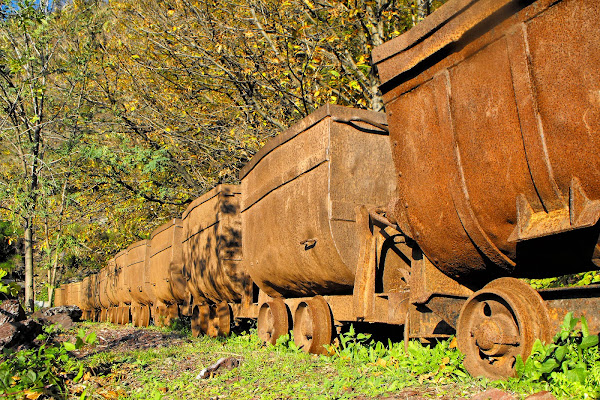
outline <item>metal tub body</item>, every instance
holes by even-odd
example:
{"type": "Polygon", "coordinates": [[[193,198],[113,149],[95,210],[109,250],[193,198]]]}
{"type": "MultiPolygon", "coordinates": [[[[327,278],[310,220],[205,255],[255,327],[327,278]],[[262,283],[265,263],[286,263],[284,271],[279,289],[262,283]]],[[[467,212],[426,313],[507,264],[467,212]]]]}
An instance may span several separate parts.
{"type": "Polygon", "coordinates": [[[189,279],[188,287],[194,299],[194,303],[199,304],[205,299],[215,302],[236,302],[241,299],[245,286],[249,281],[241,263],[242,259],[242,235],[240,213],[240,188],[236,185],[219,185],[190,204],[182,216],[183,224],[183,250],[185,273],[189,279]]]}
{"type": "Polygon", "coordinates": [[[124,279],[130,290],[132,301],[145,305],[153,304],[154,293],[153,289],[146,278],[148,274],[149,252],[150,240],[141,240],[129,246],[127,249],[126,261],[124,269],[124,279]]]}
{"type": "Polygon", "coordinates": [[[403,232],[415,239],[427,256],[439,269],[460,282],[476,287],[499,276],[534,277],[554,276],[598,268],[600,256],[598,244],[600,206],[600,2],[584,0],[544,0],[532,1],[496,0],[451,0],[409,32],[375,49],[373,55],[381,79],[398,182],[399,197],[393,212],[403,232]]]}
{"type": "Polygon", "coordinates": [[[104,269],[104,291],[103,295],[108,299],[104,302],[109,304],[107,305],[103,304],[103,308],[117,307],[120,303],[118,295],[119,292],[117,287],[118,281],[116,258],[113,258],[108,261],[108,265],[104,269]]]}
{"type": "Polygon", "coordinates": [[[91,311],[97,310],[101,308],[101,305],[99,301],[98,278],[98,272],[89,276],[89,280],[87,292],[88,292],[91,311]]]}
{"type": "Polygon", "coordinates": [[[66,296],[65,305],[75,305],[82,309],[83,309],[83,305],[81,299],[81,282],[71,282],[66,287],[66,296]]]}
{"type": "Polygon", "coordinates": [[[146,277],[146,282],[152,284],[156,300],[165,304],[175,304],[184,301],[189,297],[187,285],[187,281],[183,274],[183,248],[182,239],[183,223],[181,219],[174,219],[154,230],[151,236],[151,240],[149,264],[149,272],[146,277]]]}
{"type": "Polygon", "coordinates": [[[101,305],[101,308],[105,309],[109,309],[112,305],[111,301],[109,300],[108,291],[107,287],[109,282],[108,267],[105,267],[99,271],[98,276],[98,298],[101,305]]]}
{"type": "MultiPolygon", "coordinates": [[[[129,305],[132,301],[130,281],[127,277],[127,250],[122,250],[115,257],[115,272],[112,281],[114,285],[112,288],[115,294],[115,298],[120,306],[129,305]]],[[[110,285],[107,289],[111,289],[110,285]]]]}
{"type": "Polygon", "coordinates": [[[62,286],[56,288],[55,290],[54,297],[54,306],[60,306],[64,305],[63,302],[64,285],[60,285],[62,286]]]}
{"type": "Polygon", "coordinates": [[[77,306],[82,310],[87,310],[88,308],[83,296],[83,281],[79,281],[72,284],[72,304],[77,306]]]}
{"type": "Polygon", "coordinates": [[[83,311],[90,312],[93,307],[92,302],[93,298],[91,290],[91,279],[89,275],[81,281],[80,286],[80,301],[81,305],[80,307],[83,311]]]}
{"type": "Polygon", "coordinates": [[[72,300],[72,283],[68,283],[64,285],[63,299],[62,301],[63,305],[73,305],[72,300]]]}
{"type": "Polygon", "coordinates": [[[266,144],[241,171],[242,185],[242,211],[244,262],[253,281],[269,296],[297,297],[302,296],[352,293],[360,244],[355,220],[357,205],[385,206],[394,195],[395,182],[387,133],[382,127],[386,124],[385,114],[330,105],[321,108],[266,144]]]}

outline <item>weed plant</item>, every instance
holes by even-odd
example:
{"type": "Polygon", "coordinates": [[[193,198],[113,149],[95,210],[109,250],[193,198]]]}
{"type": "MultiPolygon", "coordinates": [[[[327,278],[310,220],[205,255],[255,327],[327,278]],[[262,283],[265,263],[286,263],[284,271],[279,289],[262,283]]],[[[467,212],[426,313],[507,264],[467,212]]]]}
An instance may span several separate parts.
{"type": "Polygon", "coordinates": [[[559,398],[592,399],[600,398],[600,351],[598,347],[599,341],[598,335],[591,335],[585,317],[574,318],[572,313],[567,313],[559,332],[555,335],[551,344],[544,344],[538,340],[534,344],[532,353],[525,362],[519,356],[516,365],[517,378],[510,379],[506,382],[501,382],[499,386],[503,386],[518,391],[533,391],[546,390],[550,391],[559,398]]]}
{"type": "Polygon", "coordinates": [[[70,356],[69,351],[80,349],[85,344],[93,344],[97,341],[94,333],[86,336],[84,330],[79,330],[74,343],[68,342],[55,342],[54,337],[56,332],[54,326],[44,327],[44,333],[38,336],[36,340],[41,344],[37,348],[14,351],[5,349],[0,360],[0,395],[5,398],[16,398],[37,399],[43,395],[49,397],[54,396],[63,398],[67,390],[66,385],[67,379],[77,383],[83,377],[84,367],[82,363],[70,356]]]}

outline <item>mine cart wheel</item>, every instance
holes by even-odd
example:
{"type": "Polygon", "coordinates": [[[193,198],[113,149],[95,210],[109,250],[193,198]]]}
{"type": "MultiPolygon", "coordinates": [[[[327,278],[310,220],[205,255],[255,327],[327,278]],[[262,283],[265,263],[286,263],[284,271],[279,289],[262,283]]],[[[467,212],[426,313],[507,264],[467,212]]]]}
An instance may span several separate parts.
{"type": "Polygon", "coordinates": [[[199,305],[194,305],[192,311],[191,324],[192,336],[197,337],[207,332],[208,330],[208,325],[210,314],[210,308],[208,304],[203,304],[199,305]]]}
{"type": "Polygon", "coordinates": [[[294,315],[294,340],[297,346],[307,352],[315,354],[325,354],[326,350],[325,345],[330,345],[332,338],[333,322],[329,306],[324,298],[320,296],[316,296],[310,300],[301,302],[298,306],[294,315]]]}
{"type": "Polygon", "coordinates": [[[110,314],[110,322],[114,324],[119,324],[120,312],[121,307],[113,307],[110,314]]]}
{"type": "Polygon", "coordinates": [[[130,321],[130,307],[126,306],[124,306],[120,308],[119,321],[120,324],[124,325],[129,323],[130,321]]]}
{"type": "Polygon", "coordinates": [[[108,322],[110,322],[114,324],[117,324],[118,322],[118,317],[117,319],[119,307],[110,307],[112,308],[108,309],[106,317],[108,322]]]}
{"type": "Polygon", "coordinates": [[[230,334],[231,329],[232,313],[230,306],[227,302],[224,301],[216,305],[216,321],[218,324],[218,335],[226,337],[230,334]]]}
{"type": "Polygon", "coordinates": [[[153,318],[155,326],[160,327],[164,326],[165,311],[165,307],[163,306],[157,306],[154,313],[153,318]]]}
{"type": "Polygon", "coordinates": [[[179,312],[178,307],[175,303],[175,305],[167,305],[164,309],[165,311],[163,321],[164,326],[169,327],[174,319],[177,319],[179,316],[179,312]]]}
{"type": "Polygon", "coordinates": [[[158,315],[158,306],[154,306],[152,307],[151,308],[151,320],[154,326],[159,326],[158,315]]]}
{"type": "Polygon", "coordinates": [[[457,331],[458,348],[465,354],[464,366],[474,376],[485,376],[491,379],[500,379],[516,375],[514,365],[519,354],[524,361],[530,354],[536,338],[547,342],[550,338],[549,323],[546,306],[539,294],[527,284],[514,278],[500,278],[490,283],[472,295],[464,304],[458,320],[457,331]]]}
{"type": "Polygon", "coordinates": [[[150,317],[151,313],[150,311],[150,307],[146,305],[147,306],[142,306],[140,307],[139,320],[139,326],[144,327],[145,327],[149,326],[150,322],[150,317]]]}
{"type": "Polygon", "coordinates": [[[288,310],[287,306],[281,298],[276,298],[262,304],[259,311],[257,327],[259,338],[266,343],[274,345],[279,337],[288,334],[289,330],[289,323],[288,310]]]}
{"type": "Polygon", "coordinates": [[[215,304],[211,304],[209,307],[209,313],[208,317],[206,335],[213,338],[219,336],[220,331],[219,328],[219,318],[217,312],[217,308],[215,304]]]}
{"type": "Polygon", "coordinates": [[[141,326],[141,306],[136,305],[134,306],[132,305],[130,309],[131,311],[131,320],[133,325],[137,327],[141,326]]]}

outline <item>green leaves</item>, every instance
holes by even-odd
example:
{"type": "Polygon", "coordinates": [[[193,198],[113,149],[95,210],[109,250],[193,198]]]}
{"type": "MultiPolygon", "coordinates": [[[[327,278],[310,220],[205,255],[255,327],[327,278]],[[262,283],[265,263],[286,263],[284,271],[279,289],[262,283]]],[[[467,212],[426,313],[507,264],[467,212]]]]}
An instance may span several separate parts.
{"type": "Polygon", "coordinates": [[[66,351],[73,351],[77,349],[77,347],[75,343],[67,342],[62,342],[63,346],[66,351]]]}
{"type": "Polygon", "coordinates": [[[15,297],[18,293],[20,289],[20,288],[17,284],[13,282],[5,283],[1,282],[2,278],[7,275],[7,271],[1,268],[0,269],[0,293],[4,293],[12,297],[15,297]]]}
{"type": "Polygon", "coordinates": [[[81,349],[85,344],[92,345],[96,344],[97,340],[97,336],[95,332],[93,332],[86,336],[84,330],[80,329],[75,339],[75,343],[67,342],[63,342],[62,344],[66,351],[73,351],[81,349]]]}
{"type": "Polygon", "coordinates": [[[531,356],[524,362],[520,356],[516,360],[515,369],[519,380],[533,384],[540,382],[547,382],[553,385],[556,392],[565,394],[580,393],[587,393],[595,396],[600,394],[598,376],[591,373],[600,363],[600,352],[598,348],[599,339],[597,335],[590,335],[587,322],[583,316],[579,319],[574,317],[572,313],[568,313],[565,317],[560,331],[554,336],[553,343],[544,346],[538,339],[534,344],[531,356]],[[576,329],[579,323],[582,329],[576,329]]]}
{"type": "Polygon", "coordinates": [[[69,356],[68,351],[73,351],[82,348],[85,344],[92,345],[96,342],[96,334],[92,333],[86,336],[84,330],[80,329],[73,343],[69,342],[57,343],[51,341],[55,331],[52,327],[45,327],[45,332],[36,339],[43,342],[39,348],[19,351],[15,353],[5,353],[4,361],[0,363],[0,394],[10,395],[25,392],[44,394],[49,397],[63,398],[66,391],[66,380],[71,379],[75,383],[81,380],[85,372],[85,367],[81,362],[69,356]]]}

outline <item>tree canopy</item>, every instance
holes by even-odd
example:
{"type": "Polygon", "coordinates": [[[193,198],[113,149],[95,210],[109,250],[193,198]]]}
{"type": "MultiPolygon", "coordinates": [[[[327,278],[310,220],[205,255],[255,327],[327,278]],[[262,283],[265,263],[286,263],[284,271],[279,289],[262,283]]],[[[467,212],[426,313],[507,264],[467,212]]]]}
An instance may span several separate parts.
{"type": "Polygon", "coordinates": [[[0,29],[0,220],[10,222],[15,236],[22,236],[28,299],[32,299],[34,265],[50,284],[99,269],[112,255],[134,241],[145,237],[157,226],[180,214],[187,204],[219,183],[236,182],[239,170],[268,139],[325,103],[330,103],[382,111],[377,74],[370,62],[371,49],[409,29],[442,1],[418,0],[164,0],[117,0],[106,2],[79,0],[64,4],[26,0],[4,3],[0,29]]]}

